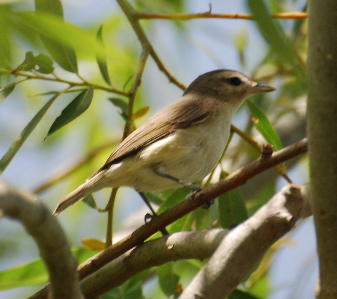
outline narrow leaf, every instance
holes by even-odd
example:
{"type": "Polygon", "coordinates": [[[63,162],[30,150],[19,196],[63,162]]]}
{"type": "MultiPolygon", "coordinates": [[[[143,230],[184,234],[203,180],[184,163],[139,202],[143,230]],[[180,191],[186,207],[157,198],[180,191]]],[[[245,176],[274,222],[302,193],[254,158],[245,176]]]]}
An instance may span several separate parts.
{"type": "Polygon", "coordinates": [[[231,228],[239,224],[247,219],[248,215],[243,198],[239,189],[237,188],[222,194],[219,198],[218,203],[220,223],[223,228],[231,228]]]}
{"type": "Polygon", "coordinates": [[[11,51],[11,43],[12,43],[11,39],[12,33],[10,33],[10,27],[8,23],[7,17],[11,15],[12,11],[12,6],[6,5],[1,5],[0,8],[0,33],[1,39],[0,46],[0,75],[4,74],[1,70],[1,68],[8,69],[8,66],[11,59],[11,53],[14,51],[11,51]]]}
{"type": "Polygon", "coordinates": [[[259,298],[246,292],[242,291],[238,289],[236,289],[229,295],[228,299],[259,299],[259,298]]]}
{"type": "Polygon", "coordinates": [[[175,299],[179,294],[179,290],[181,290],[178,283],[180,278],[178,275],[173,272],[173,263],[169,262],[158,267],[157,272],[158,274],[159,284],[162,290],[166,296],[170,297],[173,295],[175,299]]]}
{"type": "Polygon", "coordinates": [[[282,144],[278,135],[272,125],[263,111],[263,110],[254,103],[252,101],[248,100],[248,106],[253,117],[253,121],[254,125],[256,128],[262,135],[268,143],[274,146],[274,150],[278,150],[282,149],[282,144]]]}
{"type": "Polygon", "coordinates": [[[84,202],[90,207],[96,209],[97,207],[96,203],[93,196],[91,195],[88,196],[83,199],[83,203],[84,202]]]}
{"type": "Polygon", "coordinates": [[[99,240],[90,238],[82,238],[81,241],[83,245],[86,249],[98,251],[101,251],[105,249],[105,243],[99,240]]]}
{"type": "Polygon", "coordinates": [[[55,95],[45,104],[33,118],[27,125],[16,140],[14,142],[4,156],[1,158],[0,163],[0,172],[3,172],[9,164],[21,147],[26,140],[33,131],[42,118],[53,103],[56,99],[57,99],[58,95],[55,95]]]}
{"type": "MultiPolygon", "coordinates": [[[[111,85],[111,81],[109,75],[106,58],[105,56],[99,55],[97,53],[96,58],[97,62],[102,76],[105,81],[108,85],[111,85]]],[[[104,45],[102,32],[103,24],[99,29],[97,33],[97,37],[98,41],[102,43],[103,47],[104,45]]]]}
{"type": "MultiPolygon", "coordinates": [[[[70,72],[77,73],[78,70],[76,53],[72,47],[64,44],[54,39],[44,35],[39,35],[45,47],[50,54],[57,63],[64,69],[70,72]]],[[[61,19],[63,19],[63,11],[62,4],[60,0],[35,0],[36,11],[41,12],[45,14],[50,14],[54,16],[58,16],[61,19]]]]}
{"type": "Polygon", "coordinates": [[[93,96],[93,89],[92,87],[82,92],[67,106],[62,111],[60,116],[58,116],[52,125],[47,134],[47,137],[64,126],[72,121],[78,117],[88,109],[91,103],[93,96]]]}
{"type": "Polygon", "coordinates": [[[76,54],[73,48],[69,47],[49,38],[41,36],[41,39],[46,49],[56,62],[64,69],[69,72],[76,73],[78,72],[78,70],[76,54]]]}
{"type": "MultiPolygon", "coordinates": [[[[183,201],[186,197],[191,192],[190,188],[185,187],[175,190],[159,208],[157,213],[160,214],[165,211],[183,201]]],[[[182,217],[170,225],[168,229],[169,229],[170,233],[173,233],[179,231],[185,231],[190,230],[192,223],[194,218],[192,213],[190,213],[182,217]]]]}
{"type": "Polygon", "coordinates": [[[115,106],[121,109],[121,112],[125,114],[126,116],[128,113],[128,104],[126,102],[119,98],[109,98],[108,100],[115,106]]]}
{"type": "MultiPolygon", "coordinates": [[[[13,268],[0,272],[0,290],[6,290],[24,286],[38,285],[39,284],[46,283],[49,279],[47,270],[43,261],[41,259],[13,268]]],[[[86,249],[80,248],[72,251],[73,255],[77,258],[78,263],[81,263],[93,256],[96,252],[86,249]]]]}
{"type": "Polygon", "coordinates": [[[148,112],[150,108],[151,107],[147,106],[141,108],[133,114],[132,119],[135,120],[140,118],[147,114],[147,112],[148,112]]]}
{"type": "Polygon", "coordinates": [[[16,85],[15,83],[8,85],[2,88],[0,88],[0,102],[4,101],[12,92],[14,89],[16,85]]]}
{"type": "MultiPolygon", "coordinates": [[[[30,71],[34,69],[36,65],[36,60],[34,55],[32,51],[28,51],[30,52],[26,52],[24,61],[17,67],[17,71],[18,70],[30,71]]],[[[14,73],[15,75],[15,71],[11,73],[14,73]]]]}
{"type": "Polygon", "coordinates": [[[35,6],[37,11],[40,11],[54,14],[63,18],[63,11],[62,2],[59,0],[35,0],[35,6]]]}
{"type": "Polygon", "coordinates": [[[101,299],[135,299],[133,298],[141,299],[145,299],[142,292],[143,282],[148,276],[150,271],[146,270],[133,277],[122,285],[102,295],[101,299]]]}
{"type": "Polygon", "coordinates": [[[271,18],[271,17],[265,2],[261,0],[249,0],[248,2],[251,10],[255,17],[256,21],[261,33],[265,39],[271,46],[275,52],[285,61],[286,61],[294,67],[294,69],[299,70],[301,69],[296,59],[295,50],[292,45],[290,40],[285,33],[283,29],[280,25],[277,20],[271,18]]]}
{"type": "Polygon", "coordinates": [[[44,74],[48,74],[52,73],[53,69],[54,69],[53,65],[53,61],[50,57],[42,53],[37,56],[36,57],[36,63],[38,67],[37,71],[44,74]]]}

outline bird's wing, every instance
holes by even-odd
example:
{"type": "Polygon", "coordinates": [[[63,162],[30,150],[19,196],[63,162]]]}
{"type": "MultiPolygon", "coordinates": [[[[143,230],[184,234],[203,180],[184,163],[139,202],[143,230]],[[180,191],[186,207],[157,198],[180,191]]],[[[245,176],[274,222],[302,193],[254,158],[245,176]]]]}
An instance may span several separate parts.
{"type": "Polygon", "coordinates": [[[217,110],[219,103],[217,100],[210,98],[204,99],[206,98],[184,99],[186,96],[180,100],[168,106],[156,114],[147,122],[132,133],[126,138],[122,142],[114,152],[110,156],[106,162],[96,173],[107,168],[111,165],[120,161],[127,156],[132,155],[136,153],[143,148],[164,137],[174,132],[178,129],[184,128],[198,124],[213,116],[217,110]]]}

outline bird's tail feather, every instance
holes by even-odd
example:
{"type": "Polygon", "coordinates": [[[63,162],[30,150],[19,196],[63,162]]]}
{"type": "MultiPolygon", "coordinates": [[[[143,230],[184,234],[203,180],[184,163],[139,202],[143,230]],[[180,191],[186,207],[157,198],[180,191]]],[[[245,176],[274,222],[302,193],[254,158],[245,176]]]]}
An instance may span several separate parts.
{"type": "Polygon", "coordinates": [[[81,200],[87,196],[98,190],[102,188],[98,182],[102,177],[103,176],[99,173],[88,180],[83,184],[81,185],[75,190],[60,200],[60,201],[57,205],[53,213],[55,216],[59,214],[69,207],[70,206],[81,200]]]}

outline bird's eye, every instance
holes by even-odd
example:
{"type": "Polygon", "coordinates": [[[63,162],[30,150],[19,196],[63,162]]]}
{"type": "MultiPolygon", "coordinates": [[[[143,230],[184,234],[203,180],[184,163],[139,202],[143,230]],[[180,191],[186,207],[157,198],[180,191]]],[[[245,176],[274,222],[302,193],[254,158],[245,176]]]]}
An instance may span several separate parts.
{"type": "Polygon", "coordinates": [[[242,82],[238,77],[233,77],[229,79],[230,84],[235,86],[239,86],[242,82]]]}

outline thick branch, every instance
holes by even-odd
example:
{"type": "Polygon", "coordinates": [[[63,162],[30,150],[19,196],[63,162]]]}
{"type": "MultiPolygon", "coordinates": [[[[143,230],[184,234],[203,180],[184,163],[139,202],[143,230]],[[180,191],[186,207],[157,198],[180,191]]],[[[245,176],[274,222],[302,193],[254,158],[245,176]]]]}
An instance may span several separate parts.
{"type": "Polygon", "coordinates": [[[318,298],[322,299],[337,298],[337,220],[337,124],[336,120],[337,110],[336,96],[337,92],[337,74],[336,70],[337,58],[337,34],[331,34],[337,25],[336,13],[337,9],[337,2],[333,0],[325,1],[309,1],[309,7],[311,15],[308,27],[308,111],[308,135],[310,139],[310,148],[309,152],[311,185],[313,210],[316,229],[320,271],[318,298]]]}
{"type": "Polygon", "coordinates": [[[116,287],[122,284],[137,274],[152,267],[161,265],[165,263],[182,259],[205,259],[210,257],[227,233],[227,230],[221,229],[213,229],[209,230],[194,232],[180,232],[154,240],[147,242],[124,254],[115,260],[106,265],[98,271],[84,279],[81,283],[82,291],[86,298],[95,298],[116,287]]]}
{"type": "Polygon", "coordinates": [[[293,185],[288,185],[278,193],[254,215],[246,221],[234,229],[226,236],[208,262],[193,280],[180,297],[180,299],[209,298],[215,299],[226,298],[254,267],[273,243],[292,228],[299,217],[301,212],[303,204],[300,187],[293,185]]]}
{"type": "Polygon", "coordinates": [[[76,269],[76,262],[71,253],[70,248],[62,229],[57,220],[40,202],[35,200],[34,196],[28,193],[16,189],[5,184],[4,182],[0,181],[0,208],[3,214],[12,218],[19,220],[25,227],[29,234],[31,234],[38,246],[42,257],[46,263],[49,272],[50,280],[50,298],[78,299],[83,298],[79,289],[78,276],[76,269]]]}

